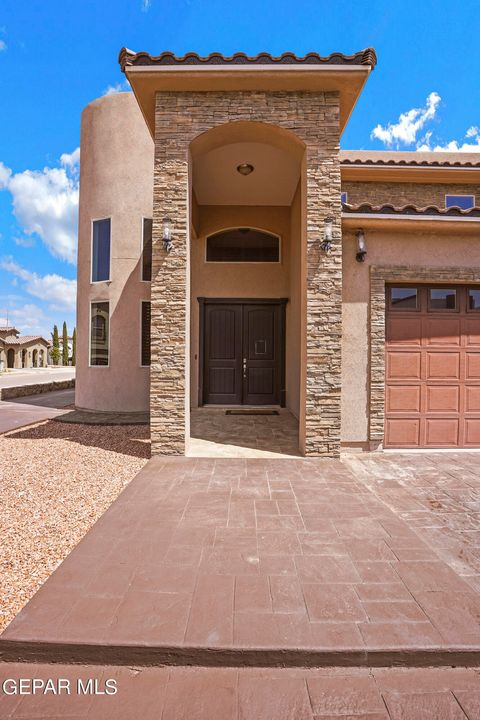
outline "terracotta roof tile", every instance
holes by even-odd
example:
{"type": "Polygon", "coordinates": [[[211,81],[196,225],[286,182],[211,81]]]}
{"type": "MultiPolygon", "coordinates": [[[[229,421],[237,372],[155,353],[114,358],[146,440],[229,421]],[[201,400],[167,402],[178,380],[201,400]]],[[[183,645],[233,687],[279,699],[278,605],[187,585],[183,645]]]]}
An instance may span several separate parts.
{"type": "Polygon", "coordinates": [[[437,216],[460,217],[480,217],[480,207],[475,207],[467,210],[457,207],[441,208],[436,206],[418,207],[411,204],[403,206],[395,206],[391,204],[386,204],[375,206],[369,203],[364,203],[356,205],[342,203],[342,213],[386,214],[384,215],[410,215],[437,216]]]}
{"type": "Polygon", "coordinates": [[[6,344],[17,345],[25,344],[32,341],[37,340],[41,340],[47,343],[47,341],[41,336],[32,336],[26,335],[28,336],[8,336],[3,339],[6,344]]]}
{"type": "Polygon", "coordinates": [[[169,66],[176,65],[180,66],[217,65],[313,65],[369,65],[374,68],[377,60],[374,48],[367,48],[352,55],[348,55],[338,52],[334,52],[327,56],[322,56],[312,51],[301,58],[290,51],[278,56],[274,56],[266,52],[262,52],[254,56],[248,56],[244,53],[238,52],[231,56],[225,56],[220,53],[215,52],[203,57],[191,51],[182,56],[177,56],[168,50],[154,57],[145,51],[136,53],[126,48],[122,48],[118,60],[123,72],[126,66],[139,66],[158,65],[169,66]]]}
{"type": "Polygon", "coordinates": [[[343,166],[351,165],[378,166],[392,166],[399,167],[403,166],[424,167],[443,167],[480,168],[480,153],[446,152],[388,151],[351,151],[340,151],[340,161],[343,166]]]}

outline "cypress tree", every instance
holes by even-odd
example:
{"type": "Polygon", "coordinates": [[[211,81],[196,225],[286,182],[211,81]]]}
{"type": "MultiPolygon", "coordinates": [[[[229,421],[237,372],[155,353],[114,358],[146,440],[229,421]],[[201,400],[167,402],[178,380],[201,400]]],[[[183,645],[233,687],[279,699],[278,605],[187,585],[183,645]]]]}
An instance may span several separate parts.
{"type": "Polygon", "coordinates": [[[57,366],[60,358],[59,340],[58,329],[56,325],[54,325],[52,336],[52,349],[50,350],[50,354],[54,365],[57,366]]]}
{"type": "Polygon", "coordinates": [[[66,320],[63,324],[62,341],[62,362],[64,366],[68,366],[69,362],[68,334],[66,320]]]}
{"type": "Polygon", "coordinates": [[[76,326],[73,331],[72,340],[72,366],[76,366],[76,326]]]}

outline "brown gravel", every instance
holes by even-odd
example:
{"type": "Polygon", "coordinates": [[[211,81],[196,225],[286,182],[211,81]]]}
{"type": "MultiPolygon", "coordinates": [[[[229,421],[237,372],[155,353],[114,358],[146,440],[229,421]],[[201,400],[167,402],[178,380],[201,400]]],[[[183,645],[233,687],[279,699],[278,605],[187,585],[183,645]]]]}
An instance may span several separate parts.
{"type": "Polygon", "coordinates": [[[4,628],[85,534],[147,461],[150,455],[149,429],[145,426],[105,426],[65,425],[52,420],[0,435],[0,631],[4,628]]]}

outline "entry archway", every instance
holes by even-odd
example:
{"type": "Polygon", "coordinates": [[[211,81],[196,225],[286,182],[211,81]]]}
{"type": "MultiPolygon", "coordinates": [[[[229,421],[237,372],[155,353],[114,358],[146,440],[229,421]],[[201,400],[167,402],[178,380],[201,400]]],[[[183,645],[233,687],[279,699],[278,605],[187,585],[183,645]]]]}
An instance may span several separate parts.
{"type": "Polygon", "coordinates": [[[38,353],[37,349],[34,349],[32,353],[32,364],[35,369],[38,365],[38,353]]]}
{"type": "Polygon", "coordinates": [[[13,369],[15,365],[15,352],[13,348],[9,348],[7,354],[7,367],[13,369]]]}

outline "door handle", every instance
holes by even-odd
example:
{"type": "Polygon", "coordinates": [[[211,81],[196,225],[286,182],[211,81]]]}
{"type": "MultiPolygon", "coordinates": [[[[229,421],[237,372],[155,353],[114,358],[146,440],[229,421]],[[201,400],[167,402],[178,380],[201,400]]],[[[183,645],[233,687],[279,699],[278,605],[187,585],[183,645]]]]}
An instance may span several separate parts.
{"type": "Polygon", "coordinates": [[[243,358],[242,367],[243,365],[243,376],[245,380],[247,376],[247,362],[246,358],[243,358]]]}

